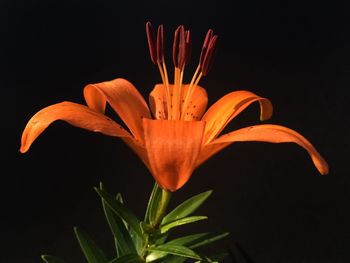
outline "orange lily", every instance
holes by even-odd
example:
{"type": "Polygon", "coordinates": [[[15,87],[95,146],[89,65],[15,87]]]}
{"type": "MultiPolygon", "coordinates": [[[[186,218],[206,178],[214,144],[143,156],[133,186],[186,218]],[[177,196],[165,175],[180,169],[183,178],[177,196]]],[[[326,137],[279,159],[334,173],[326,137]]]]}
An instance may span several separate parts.
{"type": "Polygon", "coordinates": [[[110,81],[87,85],[84,89],[84,95],[87,106],[71,102],[63,102],[46,107],[35,114],[26,125],[22,135],[20,152],[25,153],[37,137],[53,122],[57,120],[63,120],[74,126],[110,136],[119,137],[137,154],[147,167],[159,185],[164,189],[173,192],[182,187],[189,179],[195,169],[204,162],[230,144],[241,141],[256,141],[276,143],[293,142],[304,148],[309,154],[315,166],[321,174],[328,174],[328,165],[322,157],[307,139],[295,131],[283,126],[269,124],[259,125],[244,128],[222,135],[220,134],[227,124],[251,104],[259,101],[261,111],[260,120],[268,120],[272,114],[272,106],[269,100],[248,91],[234,91],[224,96],[215,103],[205,112],[208,100],[206,90],[197,85],[200,78],[206,75],[211,65],[217,37],[212,35],[212,30],[209,30],[203,45],[200,62],[190,84],[182,85],[183,70],[187,62],[189,54],[189,31],[184,31],[183,25],[179,27],[175,34],[174,47],[175,72],[173,85],[169,84],[162,48],[163,40],[163,26],[158,27],[157,45],[150,22],[146,27],[152,62],[158,65],[164,83],[156,85],[149,97],[149,107],[139,92],[129,81],[120,78],[110,81]],[[128,128],[127,130],[104,114],[107,102],[111,106],[128,128]]]}

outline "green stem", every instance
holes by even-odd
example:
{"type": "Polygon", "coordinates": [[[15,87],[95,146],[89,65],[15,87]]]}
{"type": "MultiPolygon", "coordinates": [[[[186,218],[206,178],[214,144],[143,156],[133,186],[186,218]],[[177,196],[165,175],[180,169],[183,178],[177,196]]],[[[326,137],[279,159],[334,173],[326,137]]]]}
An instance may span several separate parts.
{"type": "MultiPolygon", "coordinates": [[[[172,193],[160,188],[156,182],[153,189],[151,194],[145,216],[145,222],[150,225],[154,232],[158,232],[157,231],[167,211],[167,207],[169,203],[172,193]]],[[[145,259],[148,253],[146,249],[154,243],[154,239],[150,237],[151,233],[147,233],[145,236],[146,239],[141,253],[141,257],[145,259]]]]}
{"type": "Polygon", "coordinates": [[[156,214],[154,222],[154,228],[158,228],[162,220],[166,213],[167,209],[172,193],[166,190],[162,189],[161,197],[156,214]]]}

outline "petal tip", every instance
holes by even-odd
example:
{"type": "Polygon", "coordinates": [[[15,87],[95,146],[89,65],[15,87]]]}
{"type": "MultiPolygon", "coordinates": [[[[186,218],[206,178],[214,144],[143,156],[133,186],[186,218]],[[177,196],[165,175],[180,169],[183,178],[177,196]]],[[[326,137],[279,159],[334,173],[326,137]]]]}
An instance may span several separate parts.
{"type": "Polygon", "coordinates": [[[23,154],[27,152],[29,150],[30,146],[31,145],[25,144],[21,144],[20,149],[19,147],[19,152],[23,154]]]}
{"type": "Polygon", "coordinates": [[[20,153],[24,154],[26,151],[27,150],[22,149],[22,146],[19,150],[20,153]]]}
{"type": "Polygon", "coordinates": [[[317,153],[317,155],[313,157],[312,157],[314,164],[321,175],[327,175],[329,172],[329,168],[328,164],[325,160],[321,155],[317,153]]]}
{"type": "Polygon", "coordinates": [[[268,120],[272,117],[273,113],[273,108],[272,104],[270,100],[265,98],[261,98],[263,99],[259,101],[261,107],[260,120],[260,121],[264,121],[268,120]]]}
{"type": "Polygon", "coordinates": [[[319,168],[319,173],[320,171],[321,175],[328,175],[329,173],[329,167],[327,163],[325,163],[322,165],[323,166],[319,168]]]}

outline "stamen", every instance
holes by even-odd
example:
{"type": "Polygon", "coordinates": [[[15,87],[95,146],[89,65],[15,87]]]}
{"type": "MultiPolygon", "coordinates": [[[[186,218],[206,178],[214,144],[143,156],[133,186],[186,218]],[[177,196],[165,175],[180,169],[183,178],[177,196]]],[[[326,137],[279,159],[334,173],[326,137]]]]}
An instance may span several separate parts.
{"type": "Polygon", "coordinates": [[[179,68],[182,69],[185,63],[186,59],[186,39],[184,27],[183,25],[180,25],[176,30],[174,34],[173,51],[173,63],[175,67],[175,68],[179,68]]]}
{"type": "Polygon", "coordinates": [[[167,119],[170,119],[171,117],[170,102],[171,104],[168,76],[166,66],[164,58],[164,32],[163,25],[158,26],[157,37],[157,61],[158,67],[161,73],[164,85],[165,85],[166,91],[167,111],[167,119]]]}
{"type": "Polygon", "coordinates": [[[172,98],[172,113],[173,119],[179,119],[180,115],[180,111],[181,77],[181,72],[184,66],[185,62],[185,32],[184,27],[185,26],[181,25],[175,30],[174,36],[173,49],[173,62],[175,67],[174,76],[174,86],[173,91],[174,95],[172,98]]]}
{"type": "Polygon", "coordinates": [[[162,80],[163,84],[166,84],[165,79],[165,78],[162,68],[161,64],[158,62],[157,63],[158,67],[162,80]]]}
{"type": "Polygon", "coordinates": [[[185,33],[184,26],[181,26],[180,31],[179,51],[178,58],[178,67],[182,70],[185,64],[186,60],[186,38],[185,33]]]}
{"type": "Polygon", "coordinates": [[[179,52],[178,57],[179,71],[177,87],[175,100],[176,106],[175,111],[176,111],[175,115],[175,119],[180,119],[181,115],[181,104],[182,86],[184,71],[184,69],[186,61],[186,35],[183,25],[180,30],[179,52]]]}
{"type": "Polygon", "coordinates": [[[175,120],[179,119],[179,101],[180,85],[181,73],[180,68],[176,67],[175,66],[174,83],[173,92],[174,96],[172,98],[172,106],[173,104],[172,113],[173,119],[175,120]]]}
{"type": "Polygon", "coordinates": [[[146,31],[148,43],[151,60],[155,65],[157,62],[157,55],[155,35],[154,30],[151,23],[149,22],[147,22],[146,25],[146,31]]]}
{"type": "Polygon", "coordinates": [[[157,48],[156,46],[157,54],[157,60],[158,62],[162,62],[164,58],[164,34],[163,25],[159,25],[157,33],[157,48]]]}
{"type": "Polygon", "coordinates": [[[185,65],[188,65],[191,57],[191,37],[190,32],[188,29],[185,33],[185,65]]]}
{"type": "Polygon", "coordinates": [[[172,111],[171,109],[172,99],[170,95],[170,93],[169,80],[166,66],[165,61],[163,56],[162,64],[164,73],[164,74],[166,90],[167,109],[167,118],[168,120],[172,119],[172,111]]]}
{"type": "Polygon", "coordinates": [[[210,28],[207,32],[205,39],[203,43],[203,44],[200,56],[199,64],[202,65],[204,58],[207,52],[207,48],[211,39],[212,39],[213,34],[213,30],[211,29],[210,28]]]}
{"type": "Polygon", "coordinates": [[[174,34],[173,47],[173,63],[176,69],[177,67],[178,69],[178,60],[179,48],[180,34],[180,30],[181,26],[180,26],[175,30],[174,34]]]}
{"type": "Polygon", "coordinates": [[[184,100],[184,102],[182,106],[182,111],[181,118],[183,121],[185,117],[185,113],[188,106],[189,100],[191,97],[195,87],[197,86],[201,78],[207,74],[211,67],[213,63],[213,58],[216,44],[217,40],[217,36],[213,36],[213,30],[209,29],[207,32],[202,48],[200,56],[199,63],[194,74],[192,78],[184,100]],[[198,74],[201,69],[201,72],[198,76],[198,74]],[[205,67],[205,69],[202,68],[205,67]]]}
{"type": "Polygon", "coordinates": [[[215,54],[217,42],[218,36],[216,35],[211,38],[211,39],[205,56],[203,61],[202,68],[202,75],[205,76],[207,75],[212,66],[215,54]]]}
{"type": "MultiPolygon", "coordinates": [[[[146,26],[146,30],[150,55],[152,62],[157,65],[163,82],[166,89],[167,118],[173,120],[187,120],[186,116],[190,113],[188,108],[191,106],[190,98],[191,99],[195,88],[202,77],[207,75],[212,66],[215,54],[218,37],[219,36],[213,35],[213,30],[209,29],[206,34],[203,44],[198,65],[187,90],[183,95],[182,86],[184,75],[184,69],[189,63],[191,56],[191,35],[189,30],[185,30],[183,25],[178,26],[174,33],[174,37],[172,53],[173,64],[175,68],[174,73],[174,84],[172,89],[170,91],[169,79],[164,57],[164,30],[163,25],[159,25],[156,36],[151,23],[147,21],[146,26]]],[[[163,116],[166,112],[158,112],[159,116],[163,116]]],[[[191,113],[193,119],[199,118],[192,113],[191,113]]]]}

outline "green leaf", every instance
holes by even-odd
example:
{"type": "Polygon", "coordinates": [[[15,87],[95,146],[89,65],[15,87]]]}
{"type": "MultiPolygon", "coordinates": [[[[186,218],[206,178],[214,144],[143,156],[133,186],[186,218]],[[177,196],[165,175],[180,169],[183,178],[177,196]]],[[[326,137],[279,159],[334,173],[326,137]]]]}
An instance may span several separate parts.
{"type": "Polygon", "coordinates": [[[109,263],[141,263],[145,262],[139,255],[135,254],[130,254],[120,257],[116,258],[110,261],[109,263]]]}
{"type": "MultiPolygon", "coordinates": [[[[202,233],[190,235],[174,239],[166,243],[166,244],[171,245],[182,245],[188,247],[192,249],[211,243],[220,239],[228,235],[229,234],[228,232],[224,232],[224,233],[217,234],[209,233],[202,233]]],[[[210,259],[216,261],[221,261],[214,256],[215,257],[210,257],[210,259]]]]}
{"type": "Polygon", "coordinates": [[[86,258],[89,263],[108,263],[108,261],[106,257],[103,252],[87,234],[75,226],[74,230],[77,238],[79,242],[81,248],[86,258]]]}
{"type": "Polygon", "coordinates": [[[190,249],[184,246],[176,245],[170,245],[164,244],[156,247],[148,248],[148,251],[154,251],[161,252],[165,252],[165,253],[179,256],[189,258],[200,260],[201,260],[201,258],[197,253],[190,249]]]}
{"type": "Polygon", "coordinates": [[[213,234],[211,233],[206,236],[203,237],[199,239],[192,243],[189,247],[193,249],[196,248],[203,246],[221,239],[229,235],[229,232],[223,232],[225,233],[217,234],[213,234]]]}
{"type": "Polygon", "coordinates": [[[146,262],[152,262],[157,261],[158,263],[158,260],[163,258],[167,256],[169,254],[165,252],[156,251],[152,251],[152,252],[148,254],[146,258],[146,262]]]}
{"type": "Polygon", "coordinates": [[[134,228],[130,228],[129,231],[129,233],[133,241],[135,247],[138,254],[141,254],[144,247],[145,241],[143,237],[142,238],[132,229],[134,228]]]}
{"type": "Polygon", "coordinates": [[[146,234],[151,234],[156,231],[152,226],[144,222],[141,222],[140,225],[142,232],[146,234]]]}
{"type": "Polygon", "coordinates": [[[185,245],[187,246],[194,243],[198,242],[198,240],[202,241],[203,239],[204,238],[211,234],[208,232],[204,232],[206,233],[201,233],[189,235],[181,237],[169,241],[165,244],[181,245],[185,245]]]}
{"type": "Polygon", "coordinates": [[[142,231],[140,227],[140,222],[138,218],[133,214],[131,210],[121,203],[119,202],[109,194],[103,190],[99,189],[95,187],[95,189],[97,192],[103,199],[106,203],[117,215],[128,223],[128,224],[135,232],[140,238],[144,240],[144,235],[143,237],[142,231]]]}
{"type": "MultiPolygon", "coordinates": [[[[122,221],[127,229],[132,240],[135,248],[138,254],[140,254],[144,246],[144,237],[140,238],[135,232],[132,228],[130,228],[126,221],[123,218],[122,221]]],[[[125,204],[122,196],[119,192],[116,196],[116,198],[120,203],[125,204]]]]}
{"type": "MultiPolygon", "coordinates": [[[[124,201],[122,196],[121,193],[117,193],[116,198],[116,200],[123,204],[124,204],[124,201]]],[[[99,184],[102,185],[102,183],[99,184]]]]}
{"type": "Polygon", "coordinates": [[[47,255],[42,255],[41,258],[47,263],[65,263],[64,261],[60,259],[53,256],[47,255]]]}
{"type": "Polygon", "coordinates": [[[208,190],[210,191],[207,191],[192,197],[185,201],[177,207],[164,217],[162,221],[162,225],[166,224],[173,221],[189,216],[191,214],[201,206],[207,198],[211,195],[212,191],[213,190],[208,190]]]}
{"type": "MultiPolygon", "coordinates": [[[[117,216],[110,208],[106,203],[102,197],[102,202],[103,208],[105,215],[106,219],[111,230],[116,241],[118,256],[122,256],[128,254],[136,253],[136,249],[134,245],[131,237],[122,219],[117,216]]],[[[102,182],[100,185],[100,189],[104,191],[103,187],[102,182]]],[[[117,198],[117,202],[120,202],[121,199],[118,200],[118,196],[117,198]]]]}
{"type": "Polygon", "coordinates": [[[145,216],[145,223],[150,225],[155,228],[159,228],[158,227],[162,220],[166,212],[167,207],[171,196],[171,192],[168,191],[160,188],[156,182],[155,184],[151,194],[148,204],[145,216]]]}
{"type": "MultiPolygon", "coordinates": [[[[116,200],[120,202],[121,204],[125,205],[124,200],[121,194],[122,193],[117,193],[116,198],[116,200]]],[[[127,223],[123,218],[122,221],[124,224],[127,230],[128,228],[129,230],[129,227],[127,223]]]]}
{"type": "Polygon", "coordinates": [[[145,215],[144,221],[147,223],[151,223],[153,220],[156,213],[157,208],[157,204],[160,202],[162,194],[162,189],[157,185],[159,184],[155,183],[151,194],[149,199],[145,215]]]}
{"type": "MultiPolygon", "coordinates": [[[[226,232],[217,234],[210,233],[206,232],[207,233],[202,233],[194,234],[174,239],[164,244],[167,245],[179,245],[188,247],[192,249],[205,245],[220,239],[230,234],[226,232]]],[[[167,256],[167,252],[162,252],[156,251],[158,252],[153,252],[148,255],[145,262],[152,262],[156,261],[159,262],[160,258],[162,263],[182,263],[186,260],[181,257],[170,255],[167,256]]],[[[226,256],[227,254],[228,253],[222,254],[212,256],[207,258],[205,262],[210,262],[221,261],[219,256],[226,256]]]]}
{"type": "Polygon", "coordinates": [[[192,217],[187,217],[174,221],[170,222],[170,223],[163,225],[160,227],[160,231],[161,233],[165,233],[171,229],[185,224],[191,223],[202,220],[207,219],[207,217],[205,216],[190,216],[192,217]]]}

